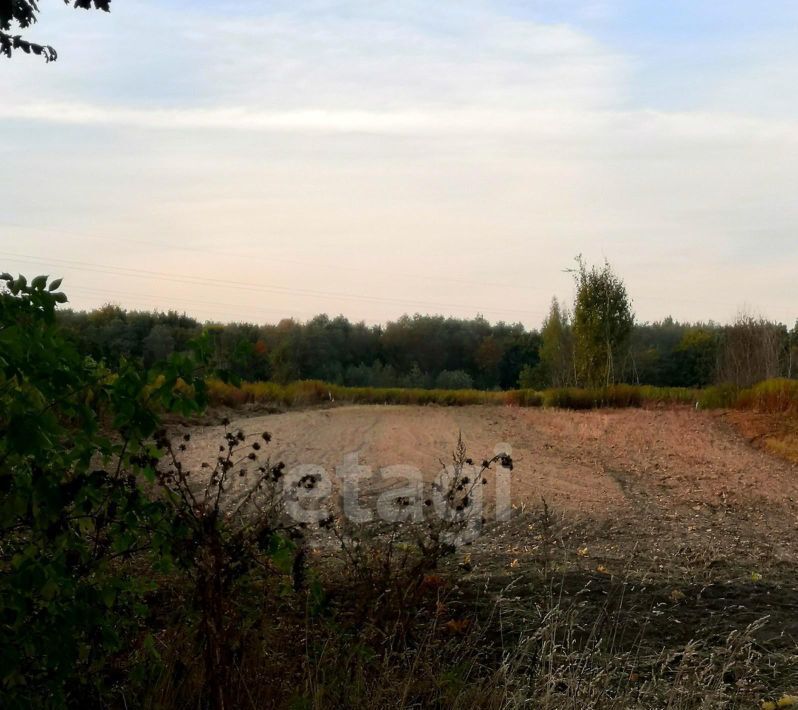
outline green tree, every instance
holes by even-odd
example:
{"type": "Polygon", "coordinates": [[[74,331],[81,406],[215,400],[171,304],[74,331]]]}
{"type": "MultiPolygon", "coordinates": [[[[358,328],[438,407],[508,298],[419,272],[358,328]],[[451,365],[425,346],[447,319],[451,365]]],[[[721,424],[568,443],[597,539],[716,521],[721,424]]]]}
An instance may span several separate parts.
{"type": "Polygon", "coordinates": [[[435,381],[435,387],[439,389],[453,390],[464,389],[473,389],[473,381],[470,375],[462,370],[449,371],[444,369],[437,377],[435,381]]]}
{"type": "Polygon", "coordinates": [[[696,387],[704,387],[711,384],[714,380],[718,348],[718,339],[715,334],[701,328],[687,330],[673,354],[672,365],[675,370],[671,378],[681,386],[696,387]]]}
{"type": "MultiPolygon", "coordinates": [[[[38,21],[39,8],[37,0],[1,0],[0,5],[0,52],[8,57],[12,56],[13,51],[18,49],[28,54],[33,53],[43,57],[48,61],[53,61],[57,58],[57,54],[53,47],[30,42],[24,39],[18,34],[12,34],[13,28],[24,30],[29,28],[38,21]]],[[[65,4],[70,5],[76,8],[89,9],[93,8],[109,12],[111,0],[64,0],[65,4]]]]}
{"type": "Polygon", "coordinates": [[[543,324],[541,331],[540,360],[543,377],[550,386],[557,387],[567,386],[573,379],[573,356],[569,315],[566,309],[561,307],[556,297],[552,301],[549,313],[543,324]]]}
{"type": "Polygon", "coordinates": [[[608,385],[616,381],[619,373],[618,362],[628,345],[634,321],[631,305],[624,283],[613,271],[608,261],[601,267],[592,266],[589,270],[581,256],[577,258],[577,268],[573,270],[577,291],[573,320],[574,350],[577,385],[596,386],[608,385]]]}
{"type": "Polygon", "coordinates": [[[431,384],[429,375],[421,370],[417,363],[414,362],[408,373],[401,378],[401,386],[409,388],[429,388],[431,384]]]}
{"type": "Polygon", "coordinates": [[[489,389],[496,387],[499,383],[500,366],[504,353],[502,345],[498,339],[494,335],[490,335],[482,339],[477,348],[475,354],[475,360],[478,370],[479,375],[477,381],[482,388],[489,389]]]}
{"type": "Polygon", "coordinates": [[[787,330],[783,325],[767,321],[763,318],[741,311],[733,322],[724,328],[720,338],[717,374],[718,382],[722,384],[732,384],[739,387],[748,387],[758,382],[779,376],[786,369],[785,364],[788,348],[788,337],[787,330]]]}
{"type": "Polygon", "coordinates": [[[65,337],[55,322],[55,307],[67,299],[59,290],[60,279],[49,283],[45,275],[31,280],[2,273],[0,296],[0,696],[8,707],[59,707],[76,704],[98,704],[108,691],[110,661],[137,636],[141,640],[148,582],[121,564],[141,551],[162,549],[172,532],[168,508],[145,495],[139,479],[152,475],[156,453],[146,443],[159,425],[158,411],[173,410],[186,414],[197,410],[205,384],[192,359],[175,356],[160,369],[148,371],[123,360],[115,374],[80,353],[65,337]]]}
{"type": "Polygon", "coordinates": [[[522,389],[526,389],[541,390],[546,388],[549,383],[544,374],[544,372],[540,362],[535,365],[525,365],[519,374],[517,386],[522,389]]]}
{"type": "Polygon", "coordinates": [[[158,324],[153,327],[149,333],[144,339],[142,345],[145,365],[149,366],[158,361],[166,360],[174,351],[175,343],[169,327],[163,324],[158,324]]]}
{"type": "Polygon", "coordinates": [[[287,383],[299,379],[303,374],[300,369],[297,352],[299,348],[298,341],[300,336],[298,329],[292,327],[284,332],[283,336],[271,350],[269,362],[273,379],[280,383],[287,383]]]}
{"type": "Polygon", "coordinates": [[[504,390],[515,389],[518,385],[520,376],[525,367],[538,365],[539,359],[539,352],[540,338],[537,332],[526,332],[522,325],[518,324],[511,327],[510,333],[505,337],[502,360],[499,367],[500,377],[499,386],[504,390]]]}

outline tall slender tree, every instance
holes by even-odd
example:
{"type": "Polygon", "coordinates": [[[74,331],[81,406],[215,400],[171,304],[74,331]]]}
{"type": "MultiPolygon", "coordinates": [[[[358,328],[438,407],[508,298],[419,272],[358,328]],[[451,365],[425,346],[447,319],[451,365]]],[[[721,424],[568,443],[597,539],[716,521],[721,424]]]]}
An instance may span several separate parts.
{"type": "Polygon", "coordinates": [[[569,385],[573,380],[573,355],[569,314],[565,307],[561,307],[558,299],[553,297],[549,312],[544,322],[541,331],[540,362],[544,378],[551,386],[560,387],[569,385]]]}
{"type": "Polygon", "coordinates": [[[588,269],[581,255],[576,258],[577,266],[572,272],[576,283],[577,291],[573,320],[575,367],[577,384],[585,386],[600,386],[614,383],[619,373],[618,364],[622,355],[627,349],[634,322],[631,302],[623,281],[616,275],[607,261],[600,267],[593,266],[588,269]]]}

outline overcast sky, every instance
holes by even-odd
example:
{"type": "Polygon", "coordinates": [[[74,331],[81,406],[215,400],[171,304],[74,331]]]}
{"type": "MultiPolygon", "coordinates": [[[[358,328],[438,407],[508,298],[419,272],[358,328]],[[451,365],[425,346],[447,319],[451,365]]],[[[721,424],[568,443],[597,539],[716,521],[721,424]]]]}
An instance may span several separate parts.
{"type": "Polygon", "coordinates": [[[93,307],[109,301],[136,308],[175,308],[203,319],[271,322],[325,312],[376,323],[414,312],[486,317],[538,326],[553,294],[570,301],[574,293],[567,270],[578,252],[594,263],[607,258],[626,281],[639,319],[730,320],[741,307],[792,324],[798,312],[798,3],[739,0],[469,0],[241,1],[113,0],[111,14],[78,11],[48,2],[30,38],[55,45],[60,57],[52,64],[21,54],[0,63],[0,270],[61,275],[74,308],[93,307]]]}

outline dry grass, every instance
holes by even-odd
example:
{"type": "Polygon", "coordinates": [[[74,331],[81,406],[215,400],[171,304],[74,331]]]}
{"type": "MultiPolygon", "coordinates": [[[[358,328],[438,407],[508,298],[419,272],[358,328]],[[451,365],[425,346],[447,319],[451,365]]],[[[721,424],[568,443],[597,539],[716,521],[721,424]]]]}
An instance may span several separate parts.
{"type": "Polygon", "coordinates": [[[792,380],[782,378],[765,381],[740,392],[735,403],[735,408],[767,413],[777,413],[798,415],[798,380],[792,380]]]}
{"type": "Polygon", "coordinates": [[[479,404],[505,404],[505,393],[474,390],[445,390],[410,388],[395,388],[345,387],[312,380],[300,381],[283,385],[271,382],[249,382],[236,386],[211,379],[208,383],[208,394],[213,404],[235,407],[253,403],[297,407],[335,402],[370,404],[438,404],[448,406],[461,406],[479,404]]]}
{"type": "Polygon", "coordinates": [[[733,400],[727,406],[734,410],[729,413],[731,421],[742,434],[753,443],[782,458],[798,463],[798,381],[785,379],[773,379],[758,384],[752,387],[730,395],[726,392],[725,401],[733,400]]]}
{"type": "Polygon", "coordinates": [[[753,444],[760,447],[781,458],[798,463],[798,416],[791,413],[756,412],[741,410],[729,412],[729,418],[731,422],[740,433],[753,444]]]}
{"type": "MultiPolygon", "coordinates": [[[[252,708],[400,710],[406,708],[507,709],[646,709],[752,708],[790,692],[798,681],[798,647],[770,646],[763,631],[766,619],[756,619],[722,632],[713,632],[697,622],[675,641],[662,635],[662,604],[644,600],[646,571],[631,569],[625,578],[605,583],[603,595],[594,590],[595,575],[564,567],[562,559],[550,573],[539,558],[518,570],[516,575],[468,575],[456,559],[432,577],[425,596],[418,599],[410,625],[376,626],[354,613],[363,600],[354,599],[346,567],[319,559],[329,596],[322,611],[315,613],[303,595],[281,594],[254,616],[236,656],[230,698],[235,707],[252,708]]],[[[150,707],[201,707],[202,668],[194,659],[190,639],[162,635],[159,646],[164,664],[151,689],[150,707]]],[[[689,612],[680,601],[667,603],[675,618],[689,612]]],[[[734,606],[726,627],[734,627],[734,606]]]]}
{"type": "MultiPolygon", "coordinates": [[[[794,607],[794,585],[775,580],[766,587],[751,582],[751,568],[715,567],[720,555],[711,555],[699,584],[686,578],[684,568],[697,566],[681,547],[670,567],[659,547],[652,562],[654,573],[630,555],[622,579],[560,554],[558,524],[548,512],[518,529],[530,540],[544,540],[544,554],[524,562],[512,579],[495,571],[480,576],[465,569],[463,553],[440,571],[400,624],[376,623],[361,612],[373,602],[352,575],[356,566],[343,564],[328,550],[311,560],[328,592],[323,604],[279,586],[252,598],[248,625],[233,656],[231,700],[235,707],[309,709],[334,707],[394,710],[401,708],[546,708],[648,709],[749,708],[798,690],[798,645],[777,631],[787,617],[763,620],[756,596],[780,599],[781,613],[794,607]],[[710,610],[695,601],[716,584],[719,603],[710,610]]],[[[600,406],[630,407],[720,402],[741,408],[731,415],[760,423],[767,446],[798,458],[798,425],[788,430],[798,390],[790,381],[772,381],[742,392],[717,387],[700,393],[693,390],[623,387],[605,389],[497,392],[344,388],[309,381],[285,386],[254,382],[237,387],[210,382],[211,397],[218,403],[234,406],[255,403],[293,407],[334,402],[465,405],[470,404],[588,408],[600,406]],[[780,421],[779,437],[769,435],[780,421]]],[[[148,707],[201,707],[202,671],[192,639],[171,633],[167,626],[157,637],[162,665],[145,692],[148,707]]],[[[181,590],[164,605],[179,610],[181,590]]],[[[495,562],[499,556],[488,546],[484,558],[495,562]]]]}
{"type": "Polygon", "coordinates": [[[556,407],[570,409],[590,409],[604,407],[634,407],[679,404],[695,404],[701,393],[696,390],[681,388],[660,388],[643,386],[617,385],[601,388],[555,388],[542,391],[526,390],[493,391],[402,388],[345,387],[312,380],[295,382],[283,385],[272,382],[246,382],[238,386],[211,379],[208,383],[208,393],[212,404],[235,408],[250,404],[280,406],[288,408],[323,404],[332,402],[358,404],[389,404],[459,406],[482,405],[533,407],[556,407]]]}
{"type": "Polygon", "coordinates": [[[310,380],[281,385],[273,382],[246,382],[238,386],[215,380],[208,381],[208,393],[212,404],[236,408],[254,404],[290,408],[336,403],[460,406],[479,405],[532,407],[551,407],[576,410],[684,405],[707,409],[732,409],[762,413],[798,415],[798,380],[773,379],[744,390],[728,385],[718,385],[699,390],[690,388],[617,385],[600,388],[554,388],[541,391],[527,390],[489,391],[397,388],[348,387],[310,380]]]}

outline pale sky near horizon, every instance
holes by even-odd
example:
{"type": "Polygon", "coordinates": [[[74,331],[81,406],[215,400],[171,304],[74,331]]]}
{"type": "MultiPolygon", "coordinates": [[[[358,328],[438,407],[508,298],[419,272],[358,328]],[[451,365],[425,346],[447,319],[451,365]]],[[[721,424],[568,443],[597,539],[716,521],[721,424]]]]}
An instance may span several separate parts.
{"type": "Polygon", "coordinates": [[[28,38],[53,44],[60,54],[53,64],[20,53],[0,63],[0,271],[61,275],[73,308],[89,308],[111,301],[129,308],[176,309],[202,319],[268,322],[326,312],[377,323],[415,312],[505,320],[538,327],[554,294],[568,302],[574,294],[568,270],[578,252],[594,263],[607,258],[626,281],[638,319],[729,320],[742,308],[792,325],[798,314],[798,2],[591,0],[286,1],[112,0],[112,14],[77,11],[49,2],[28,38]]]}

